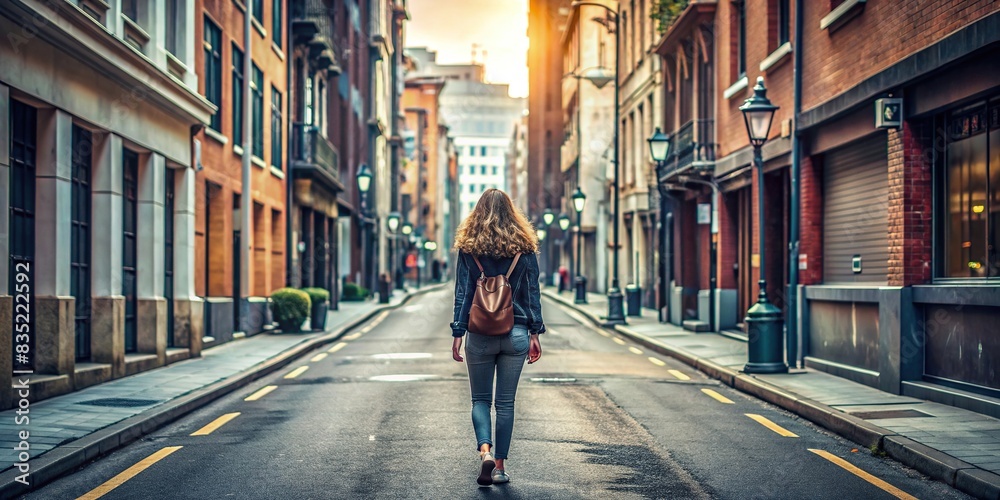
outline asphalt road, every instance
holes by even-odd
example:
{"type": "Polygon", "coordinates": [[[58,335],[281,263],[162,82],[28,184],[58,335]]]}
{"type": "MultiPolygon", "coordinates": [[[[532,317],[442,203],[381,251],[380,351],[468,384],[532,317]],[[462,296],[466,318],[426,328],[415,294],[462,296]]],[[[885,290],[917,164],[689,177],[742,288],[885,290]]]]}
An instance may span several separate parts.
{"type": "Polygon", "coordinates": [[[799,418],[710,380],[680,362],[646,351],[610,333],[585,325],[583,319],[549,301],[543,307],[549,333],[542,336],[543,358],[524,370],[517,400],[515,434],[507,467],[512,482],[481,489],[475,483],[478,459],[470,415],[471,406],[466,367],[450,357],[451,290],[445,290],[418,297],[402,308],[379,316],[338,341],[303,358],[282,371],[218,401],[27,496],[40,499],[72,498],[103,493],[107,499],[187,498],[197,499],[458,498],[833,498],[968,498],[959,492],[832,435],[799,418]]]}

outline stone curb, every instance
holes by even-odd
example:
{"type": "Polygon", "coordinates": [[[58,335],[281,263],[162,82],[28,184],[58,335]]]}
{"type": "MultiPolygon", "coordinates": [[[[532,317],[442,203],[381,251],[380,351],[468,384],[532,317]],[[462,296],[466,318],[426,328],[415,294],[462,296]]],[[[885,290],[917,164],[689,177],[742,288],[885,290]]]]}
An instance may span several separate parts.
{"type": "Polygon", "coordinates": [[[16,467],[0,474],[0,498],[11,498],[39,488],[69,472],[95,459],[132,442],[212,402],[286,366],[292,362],[321,346],[334,342],[348,332],[382,312],[399,308],[413,298],[445,287],[447,283],[422,288],[410,293],[396,305],[380,305],[350,321],[313,339],[297,344],[282,352],[243,371],[165,403],[148,411],[121,421],[55,448],[28,462],[31,468],[29,477],[30,485],[25,485],[14,480],[20,473],[16,467]]]}
{"type": "MultiPolygon", "coordinates": [[[[663,343],[621,325],[616,325],[613,329],[647,348],[682,361],[729,386],[796,414],[867,448],[874,446],[899,462],[975,497],[996,500],[1000,500],[1000,476],[965,462],[943,452],[922,444],[813,400],[801,396],[748,375],[717,364],[709,360],[700,358],[692,353],[663,343]]],[[[575,310],[600,327],[604,327],[602,318],[579,307],[571,300],[543,291],[545,296],[575,310]]]]}

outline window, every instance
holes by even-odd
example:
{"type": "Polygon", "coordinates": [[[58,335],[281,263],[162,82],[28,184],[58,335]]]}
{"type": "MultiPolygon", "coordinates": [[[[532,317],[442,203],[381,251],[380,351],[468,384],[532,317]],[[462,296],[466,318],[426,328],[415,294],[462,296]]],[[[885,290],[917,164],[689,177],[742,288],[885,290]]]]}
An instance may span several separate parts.
{"type": "Polygon", "coordinates": [[[75,352],[77,361],[91,358],[91,327],[90,315],[91,305],[90,276],[91,232],[91,192],[90,188],[91,168],[91,132],[74,125],[72,131],[71,228],[71,241],[70,291],[75,300],[75,352]]]}
{"type": "Polygon", "coordinates": [[[777,37],[778,35],[777,45],[780,46],[790,41],[789,31],[790,17],[790,0],[777,0],[778,17],[777,22],[778,22],[777,37]]]}
{"type": "Polygon", "coordinates": [[[317,83],[316,116],[316,126],[318,126],[322,135],[325,137],[327,136],[326,95],[325,80],[319,79],[317,83]]]}
{"type": "Polygon", "coordinates": [[[232,50],[232,105],[233,109],[232,116],[232,128],[233,142],[234,146],[243,144],[243,71],[244,59],[243,52],[233,43],[232,50]]]}
{"type": "Polygon", "coordinates": [[[304,107],[303,120],[306,125],[313,125],[313,113],[314,109],[313,100],[313,82],[311,77],[306,77],[304,84],[304,90],[303,94],[304,98],[304,107]]]}
{"type": "Polygon", "coordinates": [[[137,193],[139,156],[135,152],[125,149],[123,153],[123,227],[122,282],[122,294],[125,298],[124,335],[125,353],[137,352],[137,204],[137,193]]]}
{"type": "Polygon", "coordinates": [[[470,185],[469,188],[469,192],[471,193],[475,193],[475,185],[470,185]]]}
{"type": "Polygon", "coordinates": [[[165,49],[174,56],[178,56],[178,34],[180,14],[181,8],[179,4],[180,0],[166,0],[165,39],[165,49]]]}
{"type": "Polygon", "coordinates": [[[497,166],[493,166],[492,169],[492,175],[498,175],[498,168],[497,166]]]}
{"type": "Polygon", "coordinates": [[[736,12],[735,20],[737,24],[736,30],[737,40],[736,68],[737,78],[742,78],[746,73],[746,16],[745,1],[741,0],[737,0],[734,5],[736,12]]]}
{"type": "Polygon", "coordinates": [[[474,146],[470,146],[469,149],[469,156],[476,156],[475,153],[476,149],[474,146]]]}
{"type": "Polygon", "coordinates": [[[258,23],[263,24],[263,0],[252,0],[252,11],[253,17],[258,23]]]}
{"type": "Polygon", "coordinates": [[[480,167],[480,171],[481,175],[486,175],[487,173],[487,166],[485,165],[481,165],[480,167]]]}
{"type": "Polygon", "coordinates": [[[480,156],[487,156],[487,148],[484,146],[483,145],[480,149],[480,156]]]}
{"type": "MultiPolygon", "coordinates": [[[[30,278],[34,273],[35,239],[36,176],[37,128],[37,109],[12,99],[9,102],[9,137],[10,155],[9,188],[5,183],[4,188],[9,190],[10,201],[9,214],[0,214],[0,216],[9,217],[8,237],[10,258],[8,264],[0,262],[0,265],[9,265],[8,283],[1,284],[15,291],[16,283],[15,279],[22,267],[27,266],[27,273],[30,278]]],[[[13,332],[21,332],[25,329],[33,330],[33,316],[26,314],[15,314],[12,321],[13,332]]],[[[14,360],[13,369],[32,369],[31,362],[22,360],[14,360]]],[[[33,352],[35,336],[31,335],[28,340],[29,349],[33,352]]],[[[34,297],[29,295],[28,310],[34,309],[34,297]]]]}
{"type": "Polygon", "coordinates": [[[251,83],[252,101],[252,139],[253,155],[263,159],[264,143],[264,125],[263,72],[256,64],[252,64],[252,79],[251,83]]]}
{"type": "Polygon", "coordinates": [[[282,94],[272,85],[271,100],[271,165],[279,169],[282,168],[283,151],[282,136],[282,94]]]}
{"type": "Polygon", "coordinates": [[[988,103],[979,103],[953,112],[947,117],[945,139],[947,144],[940,171],[943,199],[940,204],[945,213],[938,218],[942,226],[937,239],[943,261],[940,272],[943,277],[982,278],[1000,276],[1000,197],[1000,97],[988,103]]]}
{"type": "Polygon", "coordinates": [[[481,184],[480,189],[480,191],[485,191],[487,189],[487,185],[485,184],[481,184]]]}
{"type": "Polygon", "coordinates": [[[272,5],[272,39],[276,46],[282,48],[283,24],[282,0],[273,0],[272,5]]]}
{"type": "Polygon", "coordinates": [[[475,173],[475,166],[469,166],[469,173],[470,175],[474,175],[475,173]]]}
{"type": "Polygon", "coordinates": [[[205,88],[205,98],[217,107],[217,111],[211,118],[210,127],[215,130],[221,132],[221,120],[222,108],[221,104],[222,82],[221,29],[206,17],[204,21],[204,37],[205,73],[206,77],[205,88]]]}
{"type": "Polygon", "coordinates": [[[139,19],[139,5],[140,0],[122,0],[122,13],[127,17],[134,22],[137,22],[139,19]]]}

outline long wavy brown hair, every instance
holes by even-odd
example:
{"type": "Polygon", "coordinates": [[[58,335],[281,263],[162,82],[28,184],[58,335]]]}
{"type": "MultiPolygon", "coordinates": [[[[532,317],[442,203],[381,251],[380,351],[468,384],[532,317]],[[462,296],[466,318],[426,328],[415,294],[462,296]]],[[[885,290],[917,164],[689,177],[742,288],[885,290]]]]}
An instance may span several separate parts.
{"type": "Polygon", "coordinates": [[[519,253],[536,253],[538,248],[537,236],[532,225],[524,214],[516,207],[506,193],[498,189],[488,189],[483,194],[473,210],[461,224],[456,232],[455,249],[469,254],[480,256],[484,255],[494,257],[512,257],[519,253]]]}

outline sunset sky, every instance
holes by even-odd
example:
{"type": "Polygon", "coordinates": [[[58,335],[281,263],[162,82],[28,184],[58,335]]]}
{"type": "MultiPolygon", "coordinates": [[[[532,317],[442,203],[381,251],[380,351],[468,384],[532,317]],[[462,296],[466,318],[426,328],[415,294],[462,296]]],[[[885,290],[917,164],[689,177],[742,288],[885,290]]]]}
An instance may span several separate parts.
{"type": "MultiPolygon", "coordinates": [[[[479,44],[479,51],[486,50],[486,79],[492,83],[510,83],[510,95],[517,97],[527,96],[527,64],[526,60],[528,47],[527,28],[527,0],[408,0],[408,7],[412,18],[406,27],[406,45],[412,47],[425,46],[438,52],[438,63],[467,63],[471,60],[473,44],[479,44]]],[[[481,63],[484,57],[480,54],[476,59],[481,63]]]]}

